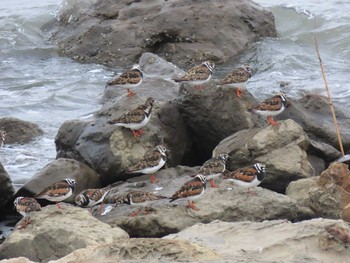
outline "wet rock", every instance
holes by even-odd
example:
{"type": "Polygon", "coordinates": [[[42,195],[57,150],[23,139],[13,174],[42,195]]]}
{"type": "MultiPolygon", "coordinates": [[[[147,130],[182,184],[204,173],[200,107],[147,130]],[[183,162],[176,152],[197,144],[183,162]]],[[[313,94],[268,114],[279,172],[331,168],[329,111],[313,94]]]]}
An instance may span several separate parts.
{"type": "Polygon", "coordinates": [[[77,263],[94,262],[145,262],[196,262],[217,261],[222,258],[214,251],[206,247],[198,245],[194,245],[188,242],[180,240],[170,240],[151,238],[138,238],[136,239],[128,239],[118,240],[118,242],[113,244],[92,246],[88,248],[80,249],[59,260],[52,262],[53,263],[64,263],[73,262],[77,263]]]}
{"type": "Polygon", "coordinates": [[[132,97],[123,96],[116,98],[110,103],[106,103],[101,110],[96,113],[96,118],[82,129],[80,135],[73,134],[74,138],[71,139],[69,129],[65,128],[72,126],[68,121],[60,127],[56,140],[57,157],[64,157],[68,156],[87,164],[99,173],[104,184],[108,184],[116,181],[123,180],[136,175],[129,175],[125,174],[125,170],[132,164],[141,159],[147,151],[152,150],[157,144],[165,144],[167,148],[171,151],[166,165],[173,166],[187,161],[185,159],[188,154],[192,144],[180,114],[172,104],[155,102],[150,121],[144,129],[145,134],[140,138],[135,139],[130,129],[114,126],[107,123],[110,120],[118,117],[127,111],[135,108],[139,105],[144,103],[146,99],[136,95],[132,97]],[[71,144],[61,146],[61,139],[71,144]]]}
{"type": "Polygon", "coordinates": [[[12,182],[7,172],[1,163],[0,164],[0,209],[2,209],[8,204],[9,200],[12,200],[15,192],[12,182]]]}
{"type": "MultiPolygon", "coordinates": [[[[142,97],[152,97],[156,100],[162,102],[166,102],[175,98],[178,96],[178,92],[179,84],[178,84],[171,80],[186,73],[173,64],[156,55],[152,53],[143,53],[138,63],[144,75],[143,81],[140,85],[132,90],[142,97]]],[[[112,86],[106,86],[102,100],[104,102],[112,99],[126,94],[128,90],[124,87],[112,86]]]]}
{"type": "Polygon", "coordinates": [[[30,141],[43,134],[43,130],[36,124],[26,121],[11,117],[3,117],[5,118],[0,118],[0,129],[6,131],[6,138],[5,144],[23,143],[27,143],[30,141]]]}
{"type": "MultiPolygon", "coordinates": [[[[290,106],[282,113],[278,115],[278,119],[292,119],[301,125],[310,138],[312,140],[316,141],[315,150],[314,149],[315,154],[325,160],[329,163],[341,156],[340,152],[336,149],[339,149],[339,145],[328,101],[324,96],[310,94],[312,95],[307,95],[298,100],[290,100],[290,106]]],[[[343,145],[346,152],[350,149],[350,116],[346,112],[346,110],[334,105],[338,123],[340,124],[340,130],[341,132],[343,145]]]]}
{"type": "Polygon", "coordinates": [[[350,172],[346,164],[338,163],[332,163],[327,170],[324,171],[320,176],[313,179],[299,180],[291,183],[287,189],[287,195],[296,200],[303,209],[311,211],[315,216],[327,218],[338,219],[343,215],[344,219],[348,220],[347,216],[348,208],[347,206],[350,204],[350,195],[349,188],[350,172]]]}
{"type": "Polygon", "coordinates": [[[217,221],[207,224],[197,224],[184,230],[177,234],[170,235],[164,238],[174,240],[185,240],[197,244],[204,245],[216,251],[226,260],[239,259],[234,262],[283,262],[287,263],[298,262],[312,263],[317,262],[347,262],[350,255],[348,240],[350,228],[343,220],[316,219],[295,223],[291,223],[284,220],[279,220],[259,222],[227,222],[217,221]]]}
{"type": "Polygon", "coordinates": [[[63,209],[58,209],[56,205],[51,205],[43,208],[41,212],[33,213],[30,214],[31,223],[24,229],[14,231],[11,234],[0,247],[0,253],[3,258],[7,258],[23,256],[34,261],[47,262],[51,260],[57,259],[67,255],[77,249],[93,245],[117,242],[121,239],[129,238],[126,232],[118,228],[113,228],[108,225],[101,222],[93,217],[89,212],[82,209],[68,205],[63,205],[63,209]]]}
{"type": "Polygon", "coordinates": [[[76,195],[80,193],[83,190],[89,188],[98,188],[102,186],[99,175],[96,172],[86,165],[82,163],[72,159],[61,158],[54,161],[48,164],[31,178],[20,188],[16,194],[16,196],[27,196],[31,197],[35,194],[39,192],[49,185],[55,182],[62,180],[66,178],[71,178],[76,180],[76,186],[73,195],[64,201],[70,203],[75,204],[74,200],[76,195]]]}
{"type": "Polygon", "coordinates": [[[180,86],[180,97],[175,101],[176,105],[193,137],[197,154],[202,163],[211,157],[213,149],[218,145],[220,141],[236,132],[249,128],[260,127],[265,123],[264,119],[259,115],[253,114],[248,111],[249,106],[256,103],[255,98],[248,92],[244,92],[244,99],[238,98],[235,93],[234,88],[227,86],[217,86],[214,79],[198,88],[190,84],[185,83],[180,86]]]}
{"type": "MultiPolygon", "coordinates": [[[[175,233],[183,229],[199,222],[208,223],[214,220],[219,219],[225,221],[239,221],[246,220],[257,221],[279,219],[284,219],[293,220],[297,218],[299,209],[295,201],[288,197],[259,187],[254,188],[255,195],[248,193],[246,189],[235,186],[231,183],[223,180],[218,189],[210,188],[209,183],[205,193],[200,199],[196,200],[196,207],[201,210],[195,211],[186,207],[187,203],[184,199],[169,204],[169,199],[163,199],[152,203],[149,208],[145,208],[141,213],[134,217],[128,216],[133,212],[141,208],[137,206],[122,205],[115,207],[115,204],[106,205],[111,206],[112,210],[106,214],[102,213],[95,213],[98,219],[113,226],[118,226],[125,230],[132,237],[161,237],[170,233],[175,233]]],[[[159,195],[170,197],[182,184],[191,179],[190,175],[197,171],[199,167],[190,168],[181,166],[158,171],[155,176],[159,182],[156,184],[149,183],[148,176],[143,176],[131,179],[127,182],[117,187],[110,193],[106,196],[107,202],[111,202],[114,198],[122,193],[133,190],[141,190],[155,193],[159,195]]]]}
{"type": "Polygon", "coordinates": [[[177,64],[182,64],[193,60],[197,62],[209,59],[216,61],[230,61],[248,46],[262,37],[276,36],[274,18],[271,12],[248,0],[235,1],[223,0],[219,2],[201,1],[165,1],[153,0],[145,2],[125,0],[116,2],[110,0],[106,1],[96,1],[88,3],[84,1],[74,1],[61,7],[59,14],[59,20],[54,38],[58,43],[60,53],[69,56],[78,61],[85,62],[101,63],[110,66],[128,66],[132,64],[145,52],[153,52],[177,64]]]}
{"type": "Polygon", "coordinates": [[[222,153],[229,153],[229,158],[227,162],[227,169],[233,171],[241,167],[251,165],[257,162],[266,164],[266,176],[261,186],[275,191],[284,193],[286,188],[290,182],[298,179],[310,177],[314,175],[314,170],[308,160],[307,151],[310,142],[308,137],[301,127],[301,126],[292,120],[279,121],[279,126],[266,126],[262,128],[247,129],[238,132],[224,139],[214,150],[215,154],[222,153]]]}

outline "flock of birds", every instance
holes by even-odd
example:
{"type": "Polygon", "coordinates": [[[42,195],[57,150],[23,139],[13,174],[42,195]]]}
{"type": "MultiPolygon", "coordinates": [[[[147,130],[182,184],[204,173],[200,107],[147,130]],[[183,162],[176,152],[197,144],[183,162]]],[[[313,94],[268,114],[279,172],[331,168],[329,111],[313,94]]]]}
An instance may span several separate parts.
{"type": "MultiPolygon", "coordinates": [[[[189,209],[198,210],[195,205],[194,200],[202,196],[206,188],[207,179],[213,188],[217,187],[214,181],[214,179],[220,176],[229,181],[233,182],[237,185],[248,188],[248,192],[251,193],[250,188],[258,186],[265,177],[265,165],[258,163],[232,171],[226,171],[226,163],[229,157],[228,154],[223,153],[208,160],[204,163],[196,174],[192,175],[192,179],[184,183],[172,196],[168,197],[157,195],[153,193],[141,191],[131,191],[127,193],[118,195],[114,199],[115,205],[125,204],[142,206],[156,200],[170,198],[169,202],[180,200],[187,200],[189,209]]],[[[36,199],[45,199],[54,202],[60,207],[58,203],[68,199],[74,192],[76,180],[67,177],[65,180],[53,183],[35,195],[34,198],[28,197],[17,197],[14,202],[17,211],[25,217],[23,224],[19,227],[24,227],[31,222],[27,213],[41,210],[41,206],[36,199]]],[[[150,97],[143,104],[125,113],[118,118],[110,120],[109,124],[126,128],[131,130],[135,138],[143,134],[142,128],[146,126],[150,119],[154,102],[154,98],[150,97]]],[[[163,167],[167,160],[167,155],[168,149],[163,145],[158,145],[152,150],[146,153],[144,157],[136,163],[127,169],[126,173],[131,174],[149,174],[151,183],[158,182],[153,174],[163,167]]],[[[279,125],[272,119],[286,108],[287,100],[285,94],[280,93],[251,108],[252,111],[267,117],[267,122],[272,125],[279,125]]],[[[187,82],[197,86],[206,83],[212,76],[215,64],[209,61],[205,61],[200,65],[193,67],[183,77],[173,80],[176,82],[187,82]]],[[[127,88],[128,96],[132,96],[136,93],[131,89],[141,84],[143,77],[143,73],[137,64],[129,70],[123,73],[117,78],[107,82],[108,86],[112,85],[121,86],[127,88]]],[[[76,204],[81,207],[91,207],[103,203],[105,197],[113,187],[111,185],[100,189],[87,189],[78,194],[75,199],[76,204]]],[[[245,64],[231,72],[219,83],[222,85],[235,85],[244,83],[252,76],[251,65],[245,64]]],[[[238,87],[235,91],[238,97],[242,96],[243,91],[238,87]]],[[[141,209],[129,215],[134,216],[141,211],[141,209]]]]}

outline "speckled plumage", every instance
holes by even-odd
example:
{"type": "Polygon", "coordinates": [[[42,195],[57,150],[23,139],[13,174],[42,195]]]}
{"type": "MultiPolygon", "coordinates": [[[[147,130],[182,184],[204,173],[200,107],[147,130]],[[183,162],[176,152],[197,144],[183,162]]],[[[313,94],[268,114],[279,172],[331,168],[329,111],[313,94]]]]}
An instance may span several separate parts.
{"type": "Polygon", "coordinates": [[[226,162],[228,158],[228,155],[226,154],[219,154],[219,156],[215,157],[212,158],[208,160],[203,164],[198,172],[200,174],[202,174],[206,176],[206,179],[212,179],[220,175],[225,171],[226,167],[226,162]]]}
{"type": "Polygon", "coordinates": [[[150,174],[154,173],[164,166],[165,162],[166,162],[167,158],[166,154],[167,150],[164,146],[160,145],[158,145],[151,151],[147,152],[143,158],[134,165],[128,168],[127,173],[139,173],[150,174]]]}
{"type": "Polygon", "coordinates": [[[253,165],[252,166],[240,168],[235,171],[227,173],[224,175],[224,179],[226,179],[233,182],[238,185],[245,187],[253,187],[257,186],[261,183],[265,176],[265,165],[258,163],[257,163],[253,165]]]}
{"type": "Polygon", "coordinates": [[[28,197],[17,197],[14,202],[14,205],[18,213],[19,213],[23,216],[26,217],[28,213],[35,211],[41,211],[41,207],[39,203],[34,198],[28,197]]]}
{"type": "Polygon", "coordinates": [[[109,121],[109,124],[120,126],[134,130],[137,130],[142,128],[147,125],[148,121],[149,121],[153,106],[154,102],[154,100],[152,97],[148,97],[144,105],[140,105],[136,108],[125,113],[120,117],[111,121],[109,121]]]}
{"type": "Polygon", "coordinates": [[[243,83],[247,81],[252,75],[251,67],[249,64],[245,64],[233,70],[232,72],[228,73],[226,77],[222,80],[220,84],[230,84],[243,83]]]}
{"type": "Polygon", "coordinates": [[[188,70],[186,74],[180,78],[176,79],[173,80],[176,82],[184,82],[184,81],[199,85],[204,83],[208,81],[212,76],[215,65],[213,62],[206,61],[199,65],[194,67],[189,70],[188,70]]]}
{"type": "Polygon", "coordinates": [[[206,188],[206,179],[204,175],[198,174],[194,177],[194,178],[187,182],[183,184],[179,190],[175,192],[171,198],[170,202],[172,202],[178,199],[182,199],[193,200],[199,198],[204,192],[206,188]]]}
{"type": "Polygon", "coordinates": [[[121,74],[121,75],[114,79],[107,82],[107,85],[111,86],[112,85],[118,85],[130,88],[133,87],[140,85],[143,79],[143,73],[140,68],[139,65],[134,65],[131,69],[121,74]]]}
{"type": "Polygon", "coordinates": [[[34,196],[34,198],[39,199],[45,199],[54,202],[60,202],[70,197],[72,194],[74,190],[75,186],[75,180],[73,179],[67,178],[61,181],[57,182],[56,182],[50,185],[40,192],[34,196]]]}
{"type": "Polygon", "coordinates": [[[5,143],[6,137],[7,134],[5,130],[0,130],[0,147],[3,147],[4,143],[5,143]]]}
{"type": "Polygon", "coordinates": [[[132,191],[127,193],[124,199],[124,203],[126,203],[130,205],[140,205],[144,204],[146,205],[153,201],[154,201],[167,198],[164,196],[156,195],[150,192],[140,191],[132,191]]]}
{"type": "Polygon", "coordinates": [[[285,108],[287,103],[286,95],[282,93],[281,93],[267,99],[261,103],[251,108],[253,111],[258,113],[264,116],[275,116],[282,112],[285,108]]]}
{"type": "Polygon", "coordinates": [[[84,190],[76,196],[75,201],[75,202],[78,206],[85,207],[92,207],[103,202],[104,197],[106,196],[111,188],[110,186],[107,187],[99,189],[88,189],[84,190]]]}

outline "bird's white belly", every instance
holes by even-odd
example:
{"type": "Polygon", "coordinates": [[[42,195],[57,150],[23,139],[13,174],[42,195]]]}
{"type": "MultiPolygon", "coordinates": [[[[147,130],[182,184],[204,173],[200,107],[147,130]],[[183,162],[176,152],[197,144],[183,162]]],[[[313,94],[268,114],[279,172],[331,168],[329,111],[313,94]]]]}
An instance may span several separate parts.
{"type": "Polygon", "coordinates": [[[269,110],[264,111],[258,110],[253,110],[257,113],[264,116],[275,116],[281,113],[285,108],[286,107],[282,106],[281,109],[280,109],[276,111],[267,111],[269,110]]]}
{"type": "Polygon", "coordinates": [[[228,179],[228,181],[234,182],[236,185],[248,188],[253,187],[259,186],[258,185],[262,182],[260,181],[256,178],[254,180],[250,182],[246,182],[234,179],[228,179]]]}
{"type": "Polygon", "coordinates": [[[138,173],[151,174],[156,172],[161,168],[163,167],[166,161],[161,158],[161,159],[157,166],[151,167],[146,168],[141,170],[136,171],[133,173],[138,173]]]}
{"type": "Polygon", "coordinates": [[[128,123],[126,124],[122,123],[118,123],[115,125],[120,126],[134,130],[137,130],[142,128],[147,125],[148,121],[149,123],[150,118],[148,115],[148,117],[146,116],[142,122],[138,123],[128,123]]]}

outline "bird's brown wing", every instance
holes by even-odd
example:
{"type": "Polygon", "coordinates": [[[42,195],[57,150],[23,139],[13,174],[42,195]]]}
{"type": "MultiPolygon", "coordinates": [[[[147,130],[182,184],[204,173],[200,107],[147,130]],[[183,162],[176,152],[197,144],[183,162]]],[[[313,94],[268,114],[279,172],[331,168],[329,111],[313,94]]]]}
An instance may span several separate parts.
{"type": "Polygon", "coordinates": [[[227,75],[222,81],[223,84],[234,83],[241,83],[245,82],[249,79],[251,75],[246,71],[243,69],[239,68],[237,69],[236,69],[232,72],[227,75]]]}
{"type": "Polygon", "coordinates": [[[31,198],[24,197],[22,198],[21,198],[16,208],[17,208],[17,210],[23,211],[26,213],[28,213],[34,211],[39,211],[41,210],[41,206],[40,205],[35,199],[31,198]]]}
{"type": "Polygon", "coordinates": [[[141,191],[131,191],[133,192],[129,192],[129,194],[132,194],[132,199],[134,203],[140,203],[148,201],[153,201],[162,199],[166,198],[166,197],[153,194],[153,193],[141,191]]]}
{"type": "Polygon", "coordinates": [[[147,153],[146,154],[143,158],[143,159],[138,162],[134,165],[130,167],[129,168],[127,171],[128,173],[139,170],[149,167],[153,167],[159,164],[160,159],[161,157],[161,153],[158,151],[154,150],[147,153]]]}
{"type": "Polygon", "coordinates": [[[181,198],[184,198],[192,196],[199,195],[203,190],[203,183],[195,179],[191,180],[186,183],[177,191],[174,194],[171,198],[171,201],[181,198]]]}
{"type": "Polygon", "coordinates": [[[267,99],[260,104],[258,105],[253,107],[252,109],[261,110],[279,110],[283,105],[283,104],[280,97],[276,96],[268,99],[267,99]]]}
{"type": "Polygon", "coordinates": [[[43,190],[37,194],[36,193],[35,197],[39,197],[45,195],[51,196],[52,197],[61,196],[67,194],[70,190],[70,188],[68,184],[64,179],[63,181],[57,182],[47,187],[43,190]]]}
{"type": "Polygon", "coordinates": [[[210,74],[210,70],[204,65],[200,65],[191,69],[187,72],[185,76],[184,76],[179,79],[175,80],[175,81],[179,82],[184,81],[203,80],[205,80],[208,78],[208,74],[210,74]]]}
{"type": "Polygon", "coordinates": [[[110,85],[118,85],[131,84],[135,84],[139,83],[142,78],[141,72],[140,71],[135,69],[136,70],[132,70],[125,72],[119,76],[115,79],[108,82],[107,84],[110,85]]]}
{"type": "Polygon", "coordinates": [[[101,199],[106,192],[106,190],[104,189],[87,189],[86,192],[85,192],[88,197],[92,200],[97,201],[101,199]]]}
{"type": "Polygon", "coordinates": [[[205,175],[215,174],[216,173],[220,173],[224,171],[225,170],[225,166],[224,166],[222,161],[218,159],[210,159],[203,164],[198,173],[205,175]]]}
{"type": "Polygon", "coordinates": [[[256,171],[254,168],[248,167],[244,167],[246,168],[241,168],[233,172],[229,173],[227,173],[224,177],[224,179],[235,179],[246,182],[250,182],[253,181],[256,175],[256,171]]]}
{"type": "Polygon", "coordinates": [[[138,123],[143,121],[145,117],[144,106],[145,105],[142,105],[135,109],[127,112],[120,117],[111,121],[111,123],[138,123]]]}

